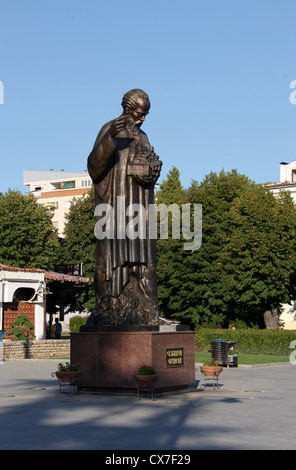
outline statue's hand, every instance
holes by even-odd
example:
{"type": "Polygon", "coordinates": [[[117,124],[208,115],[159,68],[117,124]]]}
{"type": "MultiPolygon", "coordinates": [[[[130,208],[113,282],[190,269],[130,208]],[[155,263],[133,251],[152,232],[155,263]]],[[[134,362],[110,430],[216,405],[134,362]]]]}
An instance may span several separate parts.
{"type": "Polygon", "coordinates": [[[134,178],[135,180],[138,184],[146,186],[151,184],[153,181],[153,177],[151,176],[140,176],[134,175],[134,178]]]}
{"type": "Polygon", "coordinates": [[[126,127],[126,121],[127,117],[125,116],[120,116],[114,120],[109,130],[109,132],[112,137],[114,137],[121,131],[126,127]]]}
{"type": "Polygon", "coordinates": [[[161,163],[158,165],[153,167],[152,170],[152,175],[155,180],[155,178],[157,179],[159,178],[161,170],[161,165],[162,167],[161,163]]]}

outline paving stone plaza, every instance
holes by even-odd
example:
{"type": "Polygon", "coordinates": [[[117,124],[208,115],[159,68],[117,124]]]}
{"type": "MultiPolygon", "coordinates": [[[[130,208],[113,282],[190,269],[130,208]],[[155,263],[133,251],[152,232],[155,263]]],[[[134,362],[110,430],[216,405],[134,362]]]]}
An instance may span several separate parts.
{"type": "Polygon", "coordinates": [[[258,367],[225,368],[220,377],[220,389],[215,391],[209,383],[203,391],[200,385],[204,380],[196,364],[196,383],[185,393],[164,394],[153,400],[143,397],[137,400],[135,396],[117,395],[60,393],[57,380],[50,374],[56,370],[57,360],[27,360],[7,360],[0,365],[0,450],[7,450],[146,450],[150,451],[195,450],[296,450],[295,428],[296,366],[291,364],[270,365],[258,367]]]}

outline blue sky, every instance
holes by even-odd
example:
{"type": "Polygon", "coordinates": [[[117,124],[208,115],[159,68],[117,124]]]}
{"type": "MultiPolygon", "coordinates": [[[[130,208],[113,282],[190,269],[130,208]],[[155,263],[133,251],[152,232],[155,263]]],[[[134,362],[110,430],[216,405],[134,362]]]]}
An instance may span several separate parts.
{"type": "Polygon", "coordinates": [[[236,169],[258,183],[279,180],[279,162],[296,160],[296,106],[290,103],[290,82],[296,79],[296,5],[295,0],[182,0],[152,0],[141,2],[132,0],[105,2],[98,0],[0,0],[0,79],[4,87],[4,103],[0,105],[0,152],[1,158],[0,191],[5,193],[9,188],[23,190],[23,169],[81,171],[86,170],[86,161],[97,134],[103,124],[121,113],[121,98],[128,89],[143,88],[152,100],[150,113],[142,127],[163,163],[162,180],[174,165],[179,169],[183,186],[188,187],[193,179],[200,181],[211,171],[236,169]]]}

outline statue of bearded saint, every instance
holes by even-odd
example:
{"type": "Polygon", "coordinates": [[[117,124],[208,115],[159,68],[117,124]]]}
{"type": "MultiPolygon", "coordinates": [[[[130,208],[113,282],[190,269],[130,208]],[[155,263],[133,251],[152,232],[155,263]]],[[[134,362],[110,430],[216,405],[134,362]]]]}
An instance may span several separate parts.
{"type": "Polygon", "coordinates": [[[94,283],[96,299],[96,307],[89,318],[87,326],[130,327],[158,326],[159,318],[157,295],[156,270],[156,237],[150,238],[152,218],[149,208],[154,204],[154,186],[159,177],[162,164],[149,142],[147,135],[140,129],[150,109],[150,103],[148,95],[143,90],[135,89],[126,93],[122,100],[123,111],[120,116],[104,125],[99,133],[88,159],[88,171],[93,181],[95,192],[95,206],[96,228],[100,228],[100,233],[95,230],[97,238],[96,247],[96,265],[94,277],[94,283]],[[133,223],[139,228],[138,232],[128,230],[133,223]]]}

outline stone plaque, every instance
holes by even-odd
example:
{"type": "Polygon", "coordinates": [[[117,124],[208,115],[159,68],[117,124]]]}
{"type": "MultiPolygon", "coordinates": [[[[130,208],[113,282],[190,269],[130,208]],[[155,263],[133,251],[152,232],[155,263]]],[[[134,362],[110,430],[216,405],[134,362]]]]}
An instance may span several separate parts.
{"type": "Polygon", "coordinates": [[[184,366],[184,348],[170,348],[166,349],[166,367],[180,367],[184,366]]]}

